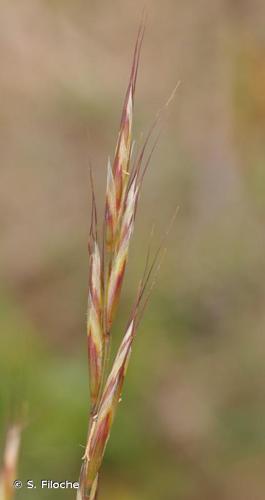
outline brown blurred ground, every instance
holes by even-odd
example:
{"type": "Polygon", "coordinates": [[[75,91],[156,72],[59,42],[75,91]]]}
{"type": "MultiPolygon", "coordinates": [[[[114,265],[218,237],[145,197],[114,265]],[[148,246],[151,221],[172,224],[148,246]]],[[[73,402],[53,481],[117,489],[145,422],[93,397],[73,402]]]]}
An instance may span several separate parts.
{"type": "MultiPolygon", "coordinates": [[[[264,293],[265,289],[264,219],[265,215],[265,34],[264,27],[265,5],[262,0],[176,1],[148,2],[148,23],[139,75],[136,106],[136,138],[141,136],[180,78],[181,84],[145,183],[123,305],[127,308],[132,298],[135,272],[141,275],[151,222],[156,221],[157,242],[176,204],[180,206],[179,216],[168,242],[168,253],[134,353],[125,398],[110,445],[102,481],[102,498],[128,500],[138,499],[185,500],[263,500],[265,485],[264,293]]],[[[21,468],[23,474],[45,476],[52,470],[55,479],[77,473],[81,453],[78,440],[85,440],[86,412],[86,367],[84,334],[87,270],[87,238],[90,205],[88,163],[93,163],[99,200],[103,197],[107,156],[113,153],[122,101],[128,77],[132,50],[142,9],[142,2],[46,1],[0,2],[0,230],[1,294],[3,298],[1,331],[2,343],[8,345],[2,356],[3,399],[0,409],[1,421],[5,421],[9,397],[30,401],[34,425],[26,431],[21,468]],[[14,373],[22,373],[24,364],[30,365],[26,391],[14,382],[14,373]],[[31,341],[22,356],[11,357],[15,344],[23,345],[29,335],[31,341]],[[51,406],[46,419],[40,420],[41,407],[51,406]],[[31,381],[37,365],[39,369],[34,388],[31,381]]],[[[18,498],[27,498],[27,492],[20,491],[18,498]]],[[[48,498],[58,498],[53,491],[48,498]]],[[[37,498],[46,498],[43,491],[37,498]]]]}

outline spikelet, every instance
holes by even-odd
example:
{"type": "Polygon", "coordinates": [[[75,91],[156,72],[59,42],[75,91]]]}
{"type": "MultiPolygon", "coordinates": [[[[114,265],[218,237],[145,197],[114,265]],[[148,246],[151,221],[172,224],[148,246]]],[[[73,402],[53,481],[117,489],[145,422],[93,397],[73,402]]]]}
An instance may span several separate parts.
{"type": "Polygon", "coordinates": [[[116,204],[117,212],[119,213],[122,203],[128,179],[132,140],[132,124],[133,102],[134,93],[133,84],[133,80],[131,79],[128,90],[124,106],[120,128],[119,138],[117,143],[115,157],[113,165],[113,170],[116,189],[116,204]]]}
{"type": "Polygon", "coordinates": [[[139,30],[138,36],[135,48],[131,73],[129,83],[126,94],[122,114],[119,133],[112,169],[112,177],[109,172],[108,175],[106,213],[106,242],[107,250],[111,252],[118,237],[117,233],[119,229],[120,219],[124,209],[124,205],[129,178],[132,147],[132,129],[133,113],[135,90],[139,61],[140,53],[144,32],[144,25],[142,25],[139,30]]]}
{"type": "Polygon", "coordinates": [[[109,159],[107,170],[107,179],[106,202],[105,216],[106,232],[105,236],[106,240],[106,246],[109,251],[113,250],[115,243],[116,232],[117,224],[117,219],[116,196],[116,188],[112,170],[111,164],[109,159]]]}
{"type": "Polygon", "coordinates": [[[110,331],[110,330],[119,300],[126,266],[128,257],[129,245],[133,230],[134,220],[138,190],[135,178],[128,192],[126,199],[124,211],[121,222],[118,239],[116,245],[108,282],[107,295],[107,302],[106,307],[107,313],[107,330],[110,331]]]}
{"type": "Polygon", "coordinates": [[[21,435],[21,427],[18,425],[14,425],[8,430],[7,434],[5,450],[4,449],[3,465],[2,470],[0,476],[0,500],[12,500],[14,496],[15,489],[13,483],[16,478],[16,472],[20,445],[21,435]]]}
{"type": "Polygon", "coordinates": [[[104,456],[104,452],[109,438],[111,426],[114,418],[118,403],[120,398],[124,380],[130,355],[132,342],[134,337],[135,329],[135,321],[133,318],[127,330],[117,354],[111,371],[107,380],[103,394],[100,403],[97,415],[92,425],[89,439],[84,457],[87,465],[86,486],[89,492],[92,487],[96,478],[104,456]]]}
{"type": "Polygon", "coordinates": [[[101,268],[101,259],[97,243],[95,241],[93,251],[90,258],[90,269],[89,292],[89,297],[87,321],[88,352],[89,366],[90,390],[92,409],[96,403],[100,388],[102,371],[103,347],[102,315],[103,302],[102,295],[101,268]]]}

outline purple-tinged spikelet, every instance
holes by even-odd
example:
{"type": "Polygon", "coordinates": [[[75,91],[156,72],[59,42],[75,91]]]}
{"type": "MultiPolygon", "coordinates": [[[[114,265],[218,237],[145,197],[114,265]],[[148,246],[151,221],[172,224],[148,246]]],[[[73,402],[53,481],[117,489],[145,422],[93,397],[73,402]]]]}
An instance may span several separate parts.
{"type": "Polygon", "coordinates": [[[107,312],[107,329],[110,330],[120,297],[121,289],[123,280],[128,257],[129,245],[133,230],[135,210],[138,191],[138,187],[136,185],[136,180],[134,180],[127,194],[125,202],[124,212],[121,218],[119,233],[119,236],[117,240],[108,281],[106,310],[107,312]]]}
{"type": "Polygon", "coordinates": [[[123,108],[118,139],[112,169],[112,175],[108,172],[106,212],[106,242],[108,251],[112,251],[118,236],[117,233],[119,229],[120,219],[124,209],[124,205],[130,172],[130,164],[132,148],[132,129],[133,113],[135,90],[139,61],[141,47],[144,31],[144,26],[141,27],[139,31],[135,49],[130,79],[123,108]]]}
{"type": "Polygon", "coordinates": [[[111,371],[106,383],[105,388],[99,406],[97,414],[92,425],[90,435],[85,454],[87,466],[87,489],[91,488],[96,478],[104,456],[104,452],[108,441],[112,424],[120,397],[126,372],[131,350],[131,346],[135,331],[135,320],[133,319],[128,328],[117,354],[111,371]]]}
{"type": "Polygon", "coordinates": [[[106,245],[108,251],[112,251],[114,247],[115,243],[116,230],[117,222],[116,189],[113,173],[111,165],[109,160],[107,171],[107,179],[106,202],[105,218],[106,230],[106,245]]]}
{"type": "Polygon", "coordinates": [[[94,249],[90,258],[89,302],[88,305],[87,327],[88,347],[88,351],[90,383],[90,393],[92,408],[96,403],[101,383],[102,371],[103,347],[103,333],[102,326],[103,304],[102,290],[101,271],[101,259],[97,243],[94,243],[94,249]]]}

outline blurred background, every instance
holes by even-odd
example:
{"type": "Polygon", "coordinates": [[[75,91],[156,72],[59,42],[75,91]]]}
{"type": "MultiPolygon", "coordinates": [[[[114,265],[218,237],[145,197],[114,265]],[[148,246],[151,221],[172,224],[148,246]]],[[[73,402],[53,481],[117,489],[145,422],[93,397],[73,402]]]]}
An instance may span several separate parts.
{"type": "MultiPolygon", "coordinates": [[[[119,318],[113,335],[117,346],[143,269],[151,224],[156,226],[153,248],[157,246],[177,203],[181,209],[167,242],[167,254],[134,347],[123,397],[108,447],[101,479],[101,499],[113,500],[264,500],[265,482],[265,309],[265,230],[265,34],[264,27],[265,5],[263,0],[159,0],[148,3],[148,23],[139,72],[135,113],[135,137],[139,140],[179,79],[181,84],[163,127],[163,133],[145,181],[119,318]]],[[[24,479],[76,480],[85,443],[88,408],[88,387],[85,324],[88,267],[87,244],[90,212],[89,161],[93,164],[98,201],[103,203],[108,155],[113,155],[124,94],[127,85],[133,48],[143,5],[141,0],[88,1],[0,0],[0,228],[1,234],[0,257],[0,440],[2,449],[6,426],[26,407],[28,423],[23,435],[18,477],[24,479]]],[[[39,490],[20,490],[16,499],[74,499],[72,491],[39,490]]]]}

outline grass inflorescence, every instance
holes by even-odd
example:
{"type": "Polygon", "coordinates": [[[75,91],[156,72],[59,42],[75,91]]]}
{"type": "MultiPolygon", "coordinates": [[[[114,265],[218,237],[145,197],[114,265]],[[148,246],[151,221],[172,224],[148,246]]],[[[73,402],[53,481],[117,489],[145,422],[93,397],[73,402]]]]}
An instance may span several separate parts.
{"type": "Polygon", "coordinates": [[[146,266],[122,341],[111,368],[109,364],[112,328],[118,306],[128,259],[129,248],[133,233],[138,203],[144,176],[157,140],[153,141],[151,149],[148,145],[159,119],[159,114],[137,154],[133,150],[132,131],[135,91],[141,47],[145,28],[143,23],[139,30],[134,53],[132,67],[121,118],[117,143],[113,163],[109,160],[107,166],[107,182],[103,224],[99,231],[95,193],[91,169],[92,208],[89,244],[89,283],[87,325],[88,356],[91,405],[87,440],[80,477],[80,487],[77,499],[86,500],[94,500],[98,493],[98,477],[114,418],[121,395],[132,346],[140,319],[150,292],[150,277],[157,261],[158,252],[150,264],[149,252],[147,252],[146,266]]]}

